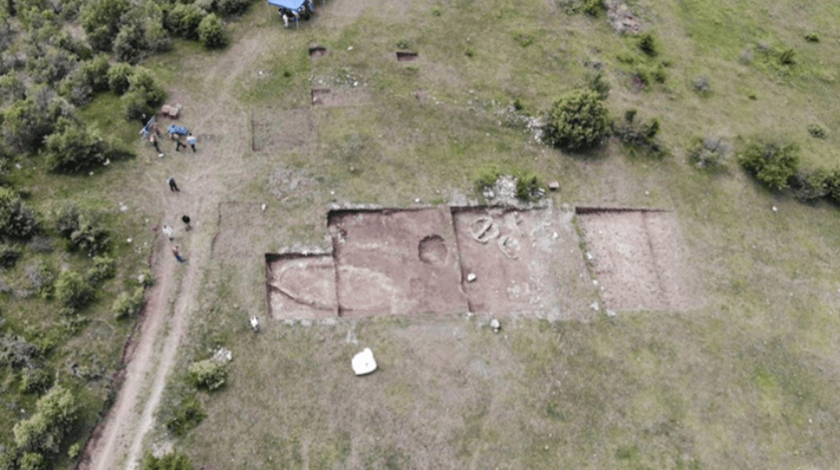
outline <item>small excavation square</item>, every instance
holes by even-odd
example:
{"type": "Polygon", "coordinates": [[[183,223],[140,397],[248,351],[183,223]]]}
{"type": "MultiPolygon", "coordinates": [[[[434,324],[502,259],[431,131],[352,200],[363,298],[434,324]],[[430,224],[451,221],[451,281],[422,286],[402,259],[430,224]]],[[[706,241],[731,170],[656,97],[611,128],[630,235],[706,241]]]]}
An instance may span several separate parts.
{"type": "Polygon", "coordinates": [[[585,319],[592,314],[588,306],[597,299],[580,252],[578,236],[572,223],[573,212],[558,212],[551,209],[523,210],[493,207],[488,208],[463,208],[453,209],[454,222],[460,251],[464,288],[468,296],[471,312],[493,315],[527,314],[553,320],[566,319],[585,319]],[[470,282],[471,274],[476,277],[470,282]]]}
{"type": "Polygon", "coordinates": [[[313,46],[309,48],[309,53],[310,57],[315,58],[322,56],[327,54],[327,50],[325,47],[319,46],[313,46]]]}
{"type": "Polygon", "coordinates": [[[407,210],[331,211],[328,218],[328,224],[333,240],[333,253],[336,260],[339,315],[347,317],[398,314],[411,314],[427,312],[440,313],[467,311],[467,298],[462,289],[456,240],[449,208],[442,206],[428,209],[407,210]]]}
{"type": "Polygon", "coordinates": [[[322,319],[334,317],[338,314],[336,297],[334,260],[331,255],[273,254],[266,254],[266,272],[269,315],[274,319],[285,320],[322,319]]]}
{"type": "Polygon", "coordinates": [[[595,210],[578,208],[578,213],[585,235],[594,272],[604,289],[603,296],[608,308],[619,310],[638,310],[679,309],[684,307],[686,298],[681,277],[683,272],[678,244],[678,228],[672,213],[661,211],[601,209],[595,210]]]}
{"type": "Polygon", "coordinates": [[[415,61],[419,58],[419,54],[417,52],[403,51],[397,51],[396,56],[398,61],[415,61]]]}

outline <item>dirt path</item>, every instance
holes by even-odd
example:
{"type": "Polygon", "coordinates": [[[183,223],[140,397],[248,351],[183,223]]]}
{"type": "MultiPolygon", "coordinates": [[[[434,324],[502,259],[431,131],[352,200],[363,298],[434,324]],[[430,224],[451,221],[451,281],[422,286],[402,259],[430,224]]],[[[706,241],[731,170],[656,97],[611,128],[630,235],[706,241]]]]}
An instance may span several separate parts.
{"type": "Polygon", "coordinates": [[[143,322],[126,359],[125,378],[114,405],[89,442],[77,468],[87,470],[135,469],[142,457],[144,436],[151,430],[167,379],[176,360],[179,344],[188,328],[190,313],[199,306],[199,290],[204,269],[211,261],[211,248],[219,202],[229,199],[230,182],[236,182],[244,171],[242,157],[248,148],[247,114],[230,94],[241,74],[251,72],[249,64],[269,42],[244,38],[220,58],[187,58],[186,68],[194,72],[193,77],[184,77],[184,81],[195,85],[189,90],[169,90],[173,95],[184,97],[185,112],[182,123],[198,134],[224,136],[220,143],[198,142],[198,154],[186,149],[179,155],[164,147],[167,156],[159,161],[148,156],[148,149],[142,149],[138,160],[145,160],[149,168],[144,174],[146,192],[138,196],[137,203],[151,214],[162,213],[162,221],[181,229],[180,218],[185,212],[194,220],[194,230],[176,232],[176,241],[189,262],[183,264],[177,263],[170,251],[170,242],[164,239],[158,241],[151,262],[157,281],[148,293],[143,322]],[[165,179],[174,174],[182,192],[172,193],[166,189],[165,179]],[[214,100],[194,101],[188,97],[205,95],[211,90],[214,100]]]}

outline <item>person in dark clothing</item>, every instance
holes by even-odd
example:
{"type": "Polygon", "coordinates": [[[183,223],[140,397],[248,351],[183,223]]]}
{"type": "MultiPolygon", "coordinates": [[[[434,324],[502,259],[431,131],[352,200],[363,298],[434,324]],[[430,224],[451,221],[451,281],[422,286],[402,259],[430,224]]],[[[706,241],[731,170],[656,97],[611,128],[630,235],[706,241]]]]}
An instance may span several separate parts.
{"type": "Polygon", "coordinates": [[[191,221],[190,217],[187,215],[183,215],[182,220],[185,225],[185,230],[188,231],[191,229],[190,221],[191,221]]]}
{"type": "Polygon", "coordinates": [[[150,141],[158,153],[161,153],[157,140],[154,134],[151,134],[149,138],[150,141]]]}
{"type": "Polygon", "coordinates": [[[180,192],[180,191],[173,177],[170,177],[167,181],[171,191],[174,192],[180,192]]]}
{"type": "Polygon", "coordinates": [[[180,152],[180,148],[182,147],[186,148],[186,145],[181,142],[180,138],[176,138],[176,152],[180,152]]]}

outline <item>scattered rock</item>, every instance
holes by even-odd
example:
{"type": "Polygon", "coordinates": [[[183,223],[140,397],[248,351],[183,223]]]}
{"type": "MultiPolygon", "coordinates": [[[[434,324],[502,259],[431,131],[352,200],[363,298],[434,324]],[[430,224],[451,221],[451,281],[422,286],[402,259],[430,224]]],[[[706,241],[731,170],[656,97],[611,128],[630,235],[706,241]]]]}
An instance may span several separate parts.
{"type": "Polygon", "coordinates": [[[548,188],[552,191],[558,191],[560,186],[558,181],[553,181],[548,183],[548,188]]]}
{"type": "Polygon", "coordinates": [[[216,363],[226,364],[232,360],[232,352],[224,347],[220,347],[214,354],[212,358],[216,363]]]}
{"type": "Polygon", "coordinates": [[[120,207],[120,211],[122,212],[126,212],[128,210],[128,206],[126,205],[121,205],[120,207]]]}
{"type": "Polygon", "coordinates": [[[365,348],[362,352],[358,353],[352,358],[351,365],[356,375],[359,376],[369,374],[376,370],[377,366],[375,359],[370,348],[365,348]]]}
{"type": "Polygon", "coordinates": [[[469,273],[467,277],[467,281],[470,282],[472,282],[476,280],[476,275],[473,273],[469,273]]]}
{"type": "Polygon", "coordinates": [[[594,311],[598,311],[600,310],[600,306],[598,302],[596,301],[590,305],[590,308],[594,311]]]}
{"type": "Polygon", "coordinates": [[[606,312],[607,316],[612,318],[617,316],[617,314],[615,311],[611,310],[607,310],[606,312]]]}
{"type": "Polygon", "coordinates": [[[775,206],[772,206],[772,210],[773,212],[777,212],[778,210],[779,209],[775,206]]]}
{"type": "Polygon", "coordinates": [[[261,207],[261,211],[265,211],[266,207],[266,204],[262,204],[261,207]]]}
{"type": "Polygon", "coordinates": [[[499,320],[494,318],[490,322],[490,327],[495,331],[493,332],[498,333],[501,327],[499,320]]]}

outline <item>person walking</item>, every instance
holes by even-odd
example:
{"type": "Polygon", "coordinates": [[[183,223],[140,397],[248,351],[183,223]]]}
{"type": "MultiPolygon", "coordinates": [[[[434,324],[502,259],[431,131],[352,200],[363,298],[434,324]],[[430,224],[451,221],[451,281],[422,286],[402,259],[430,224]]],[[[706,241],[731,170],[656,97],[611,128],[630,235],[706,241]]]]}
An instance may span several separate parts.
{"type": "Polygon", "coordinates": [[[167,237],[170,241],[174,241],[174,235],[173,228],[167,225],[163,225],[162,231],[167,237]]]}
{"type": "Polygon", "coordinates": [[[156,150],[158,154],[162,153],[160,149],[156,138],[154,134],[150,134],[149,140],[156,150]]]}
{"type": "Polygon", "coordinates": [[[180,191],[173,177],[170,177],[167,181],[171,191],[174,192],[180,192],[180,191]]]}
{"type": "Polygon", "coordinates": [[[196,139],[190,132],[188,135],[187,141],[190,146],[194,152],[195,154],[196,150],[195,146],[196,142],[196,139]]]}
{"type": "Polygon", "coordinates": [[[181,141],[179,136],[178,138],[175,139],[176,143],[176,152],[180,152],[180,148],[182,147],[186,148],[186,144],[185,146],[181,141]]]}
{"type": "Polygon", "coordinates": [[[178,262],[182,263],[186,261],[184,258],[182,258],[180,253],[179,246],[176,245],[171,248],[171,250],[174,256],[178,262]]]}
{"type": "Polygon", "coordinates": [[[185,225],[185,231],[189,231],[191,228],[190,222],[191,220],[189,216],[187,215],[183,215],[182,218],[182,220],[185,225]]]}

